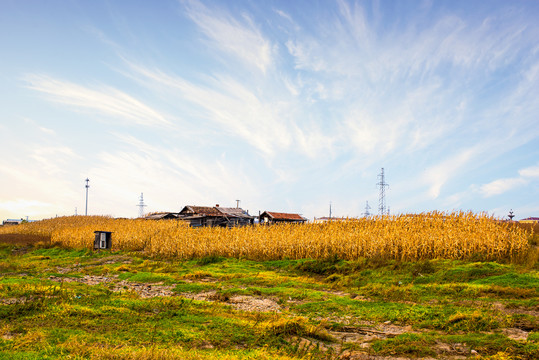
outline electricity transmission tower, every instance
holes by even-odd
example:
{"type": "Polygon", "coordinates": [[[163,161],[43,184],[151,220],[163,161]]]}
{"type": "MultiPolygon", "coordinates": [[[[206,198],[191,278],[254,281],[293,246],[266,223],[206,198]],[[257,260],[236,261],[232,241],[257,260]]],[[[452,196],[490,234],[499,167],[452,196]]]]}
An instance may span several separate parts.
{"type": "Polygon", "coordinates": [[[385,181],[384,168],[381,168],[381,173],[378,175],[379,181],[376,186],[379,186],[380,193],[379,194],[379,208],[378,206],[379,215],[384,215],[388,214],[386,210],[385,197],[385,188],[389,186],[385,181]]]}
{"type": "Polygon", "coordinates": [[[369,211],[371,208],[368,203],[368,201],[366,201],[365,212],[362,214],[367,218],[372,214],[369,211]]]}
{"type": "Polygon", "coordinates": [[[144,215],[144,207],[148,206],[144,204],[143,193],[141,193],[138,206],[139,208],[139,217],[141,217],[141,219],[144,215]]]}

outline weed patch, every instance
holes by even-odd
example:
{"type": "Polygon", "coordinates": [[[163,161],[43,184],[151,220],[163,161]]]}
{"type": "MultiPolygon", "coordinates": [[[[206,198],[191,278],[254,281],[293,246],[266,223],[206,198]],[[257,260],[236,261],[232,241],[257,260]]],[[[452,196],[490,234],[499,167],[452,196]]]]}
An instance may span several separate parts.
{"type": "Polygon", "coordinates": [[[339,264],[340,265],[345,264],[337,256],[333,256],[325,259],[319,260],[308,260],[300,262],[296,265],[295,264],[295,269],[305,272],[313,274],[322,275],[327,275],[339,272],[340,268],[339,264]]]}
{"type": "Polygon", "coordinates": [[[205,256],[201,258],[196,261],[196,264],[200,266],[204,266],[206,265],[219,263],[224,261],[225,259],[224,257],[220,256],[213,254],[215,255],[211,255],[205,256]]]}

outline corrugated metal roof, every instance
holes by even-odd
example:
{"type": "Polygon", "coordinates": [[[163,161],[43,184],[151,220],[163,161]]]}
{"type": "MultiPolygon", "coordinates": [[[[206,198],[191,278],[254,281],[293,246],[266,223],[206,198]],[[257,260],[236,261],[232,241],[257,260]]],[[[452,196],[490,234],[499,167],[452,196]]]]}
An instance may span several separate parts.
{"type": "Polygon", "coordinates": [[[293,220],[306,221],[306,219],[300,215],[298,214],[288,213],[272,212],[266,211],[265,213],[267,214],[274,219],[283,220],[293,220]]]}
{"type": "Polygon", "coordinates": [[[253,217],[247,214],[243,209],[239,208],[238,208],[237,208],[217,207],[218,210],[225,215],[230,216],[245,218],[253,218],[253,217]]]}
{"type": "Polygon", "coordinates": [[[184,210],[188,208],[188,212],[192,214],[198,214],[210,216],[222,216],[223,214],[216,207],[196,206],[191,206],[189,205],[184,207],[184,209],[182,209],[181,213],[185,213],[184,210]]]}
{"type": "Polygon", "coordinates": [[[206,215],[200,214],[195,214],[197,215],[184,216],[179,219],[184,220],[189,220],[202,219],[206,217],[206,215]]]}
{"type": "Polygon", "coordinates": [[[149,214],[143,218],[153,220],[158,220],[168,218],[168,219],[177,218],[178,216],[178,214],[176,213],[163,212],[159,213],[155,213],[149,214]]]}

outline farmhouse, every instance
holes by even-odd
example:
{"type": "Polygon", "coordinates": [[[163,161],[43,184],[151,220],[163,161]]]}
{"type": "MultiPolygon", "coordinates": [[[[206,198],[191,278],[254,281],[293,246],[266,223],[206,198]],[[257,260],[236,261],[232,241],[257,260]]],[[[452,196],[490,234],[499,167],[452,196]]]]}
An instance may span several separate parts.
{"type": "Polygon", "coordinates": [[[241,226],[250,225],[254,224],[254,217],[248,214],[248,212],[240,208],[217,207],[219,211],[225,215],[228,219],[229,225],[236,226],[241,226]]]}
{"type": "Polygon", "coordinates": [[[291,213],[287,213],[275,212],[264,211],[259,217],[260,224],[266,224],[289,223],[306,223],[307,219],[298,214],[291,213]]]}
{"type": "Polygon", "coordinates": [[[212,226],[230,227],[250,225],[254,223],[254,217],[249,215],[248,212],[240,208],[234,208],[220,207],[217,204],[215,207],[199,206],[195,206],[187,205],[179,213],[179,219],[189,222],[190,226],[195,227],[212,226]]]}

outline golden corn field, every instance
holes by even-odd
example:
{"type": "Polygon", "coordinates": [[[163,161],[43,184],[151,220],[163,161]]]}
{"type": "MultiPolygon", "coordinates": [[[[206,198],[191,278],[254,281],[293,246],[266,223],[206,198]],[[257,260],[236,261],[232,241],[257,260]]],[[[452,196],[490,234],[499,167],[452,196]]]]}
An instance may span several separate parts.
{"type": "Polygon", "coordinates": [[[530,233],[510,223],[498,221],[491,216],[466,212],[443,213],[432,212],[419,214],[388,216],[319,223],[243,227],[239,228],[192,228],[182,221],[170,220],[115,219],[97,216],[71,216],[0,228],[0,233],[16,233],[48,235],[53,243],[72,248],[93,248],[94,230],[112,231],[112,250],[126,250],[143,251],[149,255],[189,259],[212,255],[260,260],[313,258],[318,259],[333,257],[349,260],[375,257],[402,260],[412,260],[442,258],[449,259],[469,259],[476,258],[485,260],[510,259],[526,253],[529,248],[530,233]]]}

